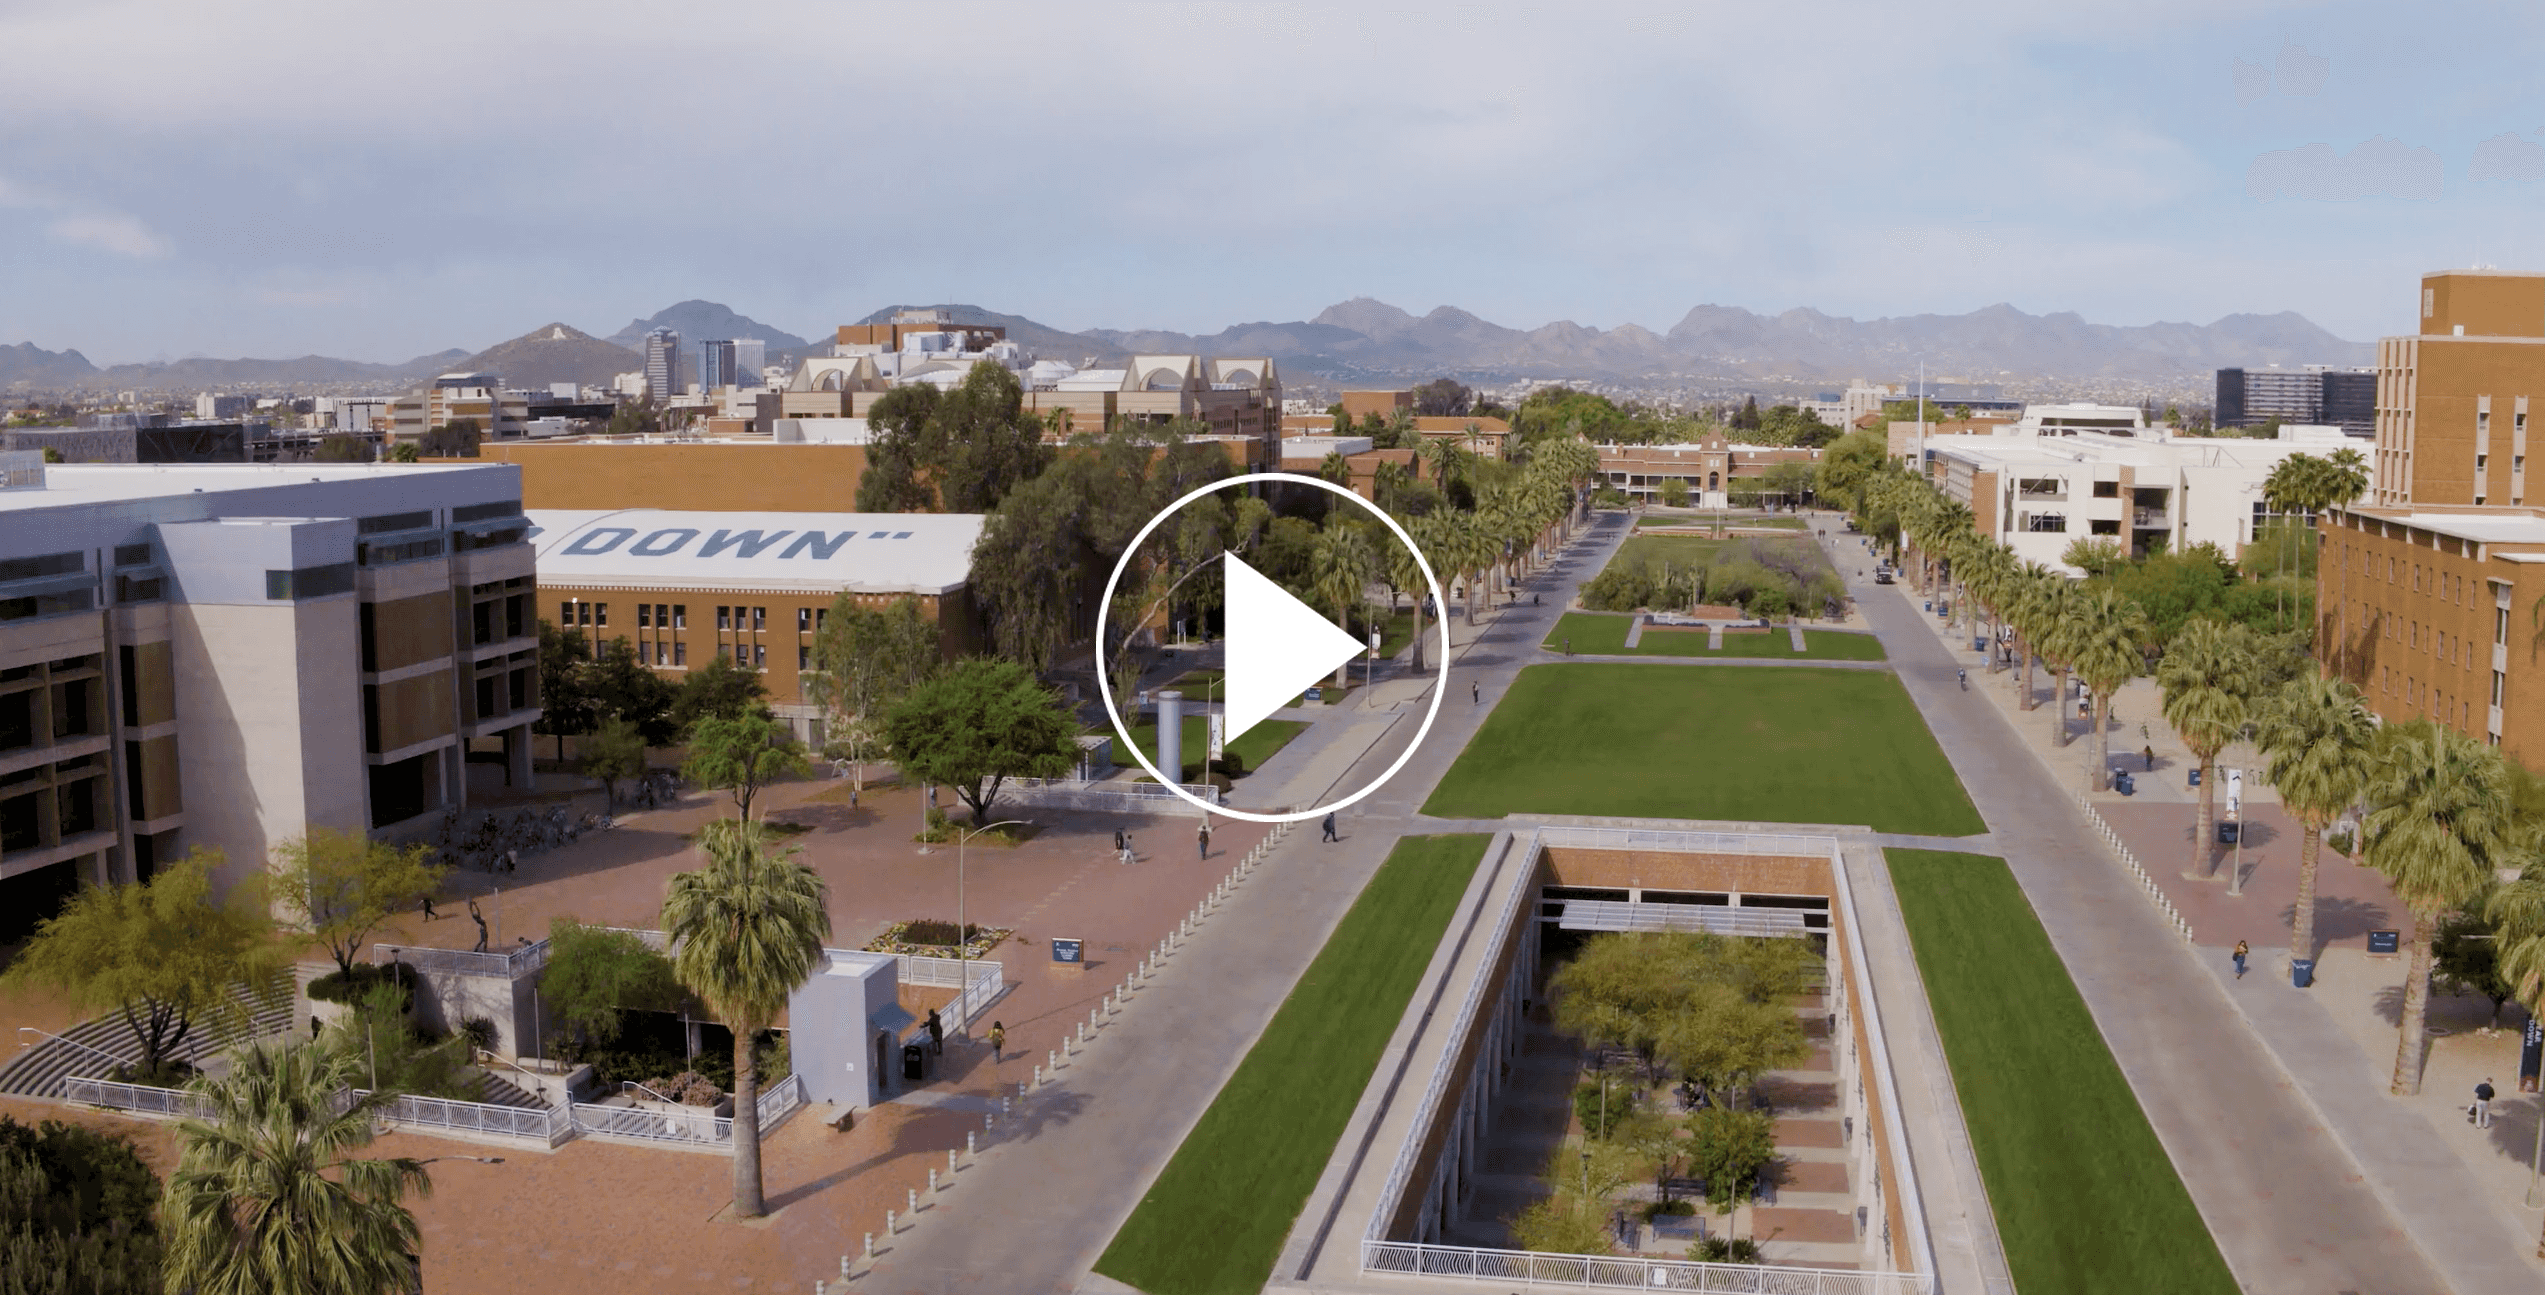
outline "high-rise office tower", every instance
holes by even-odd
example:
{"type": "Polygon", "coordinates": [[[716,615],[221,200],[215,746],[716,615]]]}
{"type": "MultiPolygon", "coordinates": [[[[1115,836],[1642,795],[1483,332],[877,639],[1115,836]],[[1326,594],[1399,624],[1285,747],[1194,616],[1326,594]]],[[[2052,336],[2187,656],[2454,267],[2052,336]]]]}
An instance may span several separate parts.
{"type": "Polygon", "coordinates": [[[679,365],[681,345],[680,333],[668,328],[657,328],[647,334],[644,341],[645,375],[649,395],[656,402],[666,401],[678,391],[679,365]]]}
{"type": "Polygon", "coordinates": [[[730,340],[705,340],[700,343],[698,364],[699,382],[702,391],[712,392],[722,386],[741,385],[736,376],[736,343],[730,340]]]}
{"type": "Polygon", "coordinates": [[[743,386],[763,385],[763,371],[767,363],[767,347],[764,339],[744,338],[732,342],[735,369],[738,375],[736,383],[743,386]]]}

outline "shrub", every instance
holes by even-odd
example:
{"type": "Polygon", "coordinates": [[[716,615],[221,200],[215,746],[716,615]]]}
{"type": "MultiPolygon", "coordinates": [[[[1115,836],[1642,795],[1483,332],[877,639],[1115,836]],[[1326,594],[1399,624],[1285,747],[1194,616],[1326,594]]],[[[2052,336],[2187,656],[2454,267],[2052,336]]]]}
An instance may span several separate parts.
{"type": "Polygon", "coordinates": [[[161,1286],[161,1242],[154,1218],[160,1183],[126,1138],[48,1120],[33,1128],[0,1115],[0,1289],[36,1291],[155,1291],[161,1286]]]}
{"type": "Polygon", "coordinates": [[[1753,1238],[1734,1238],[1708,1237],[1694,1244],[1687,1253],[1690,1259],[1704,1262],[1757,1263],[1760,1259],[1759,1243],[1753,1238]]]}
{"type": "Polygon", "coordinates": [[[2326,834],[2322,839],[2322,845],[2345,857],[2351,856],[2355,842],[2352,835],[2348,830],[2326,834]]]}
{"type": "Polygon", "coordinates": [[[469,1018],[462,1023],[459,1034],[467,1040],[472,1049],[493,1051],[498,1039],[498,1031],[491,1019],[481,1016],[469,1018]]]}
{"type": "Polygon", "coordinates": [[[697,1071],[687,1070],[667,1077],[660,1076],[637,1081],[662,1099],[690,1106],[713,1107],[723,1100],[725,1090],[697,1071]]]}
{"type": "Polygon", "coordinates": [[[1242,757],[1233,751],[1227,751],[1220,760],[1212,762],[1211,772],[1223,774],[1232,779],[1244,776],[1246,772],[1242,757]]]}
{"type": "Polygon", "coordinates": [[[107,1078],[112,1082],[133,1084],[152,1087],[177,1088],[183,1087],[193,1079],[198,1072],[195,1066],[182,1060],[164,1059],[157,1066],[146,1068],[137,1063],[127,1063],[110,1068],[107,1078]]]}
{"type": "MultiPolygon", "coordinates": [[[[953,922],[930,919],[909,922],[903,930],[901,938],[905,943],[931,945],[952,946],[958,942],[957,928],[953,922]]],[[[976,939],[984,933],[984,928],[977,924],[969,924],[963,928],[963,939],[976,939]]]]}
{"type": "Polygon", "coordinates": [[[1691,1175],[1705,1180],[1710,1202],[1718,1208],[1729,1208],[1754,1190],[1761,1172],[1776,1158],[1773,1119],[1765,1113],[1713,1106],[1689,1116],[1687,1123],[1692,1136],[1689,1149],[1691,1175]]]}
{"type": "Polygon", "coordinates": [[[355,964],[350,974],[340,971],[331,972],[311,982],[306,994],[311,1000],[349,1004],[362,1002],[374,986],[396,983],[404,989],[405,1010],[412,1012],[417,981],[416,969],[403,963],[387,964],[355,964]]]}
{"type": "Polygon", "coordinates": [[[1607,1085],[1605,1097],[1605,1115],[1603,1119],[1603,1088],[1599,1082],[1593,1081],[1578,1086],[1573,1095],[1574,1111],[1591,1137],[1605,1140],[1615,1131],[1620,1122],[1633,1113],[1637,1106],[1637,1095],[1630,1085],[1613,1081],[1607,1085]]]}

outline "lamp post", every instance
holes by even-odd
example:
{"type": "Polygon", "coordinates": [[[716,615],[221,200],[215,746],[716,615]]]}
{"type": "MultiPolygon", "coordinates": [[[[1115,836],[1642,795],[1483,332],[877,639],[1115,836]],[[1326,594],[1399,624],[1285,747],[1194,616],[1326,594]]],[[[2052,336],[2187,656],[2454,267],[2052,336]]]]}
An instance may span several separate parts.
{"type": "MultiPolygon", "coordinates": [[[[968,929],[965,918],[965,854],[969,838],[1004,826],[1025,824],[1023,820],[1003,820],[996,823],[958,830],[958,908],[956,949],[958,965],[958,1003],[969,993],[969,983],[965,960],[968,949],[968,929]]],[[[969,1020],[967,1012],[958,1029],[959,1033],[968,1035],[969,1020]]]]}

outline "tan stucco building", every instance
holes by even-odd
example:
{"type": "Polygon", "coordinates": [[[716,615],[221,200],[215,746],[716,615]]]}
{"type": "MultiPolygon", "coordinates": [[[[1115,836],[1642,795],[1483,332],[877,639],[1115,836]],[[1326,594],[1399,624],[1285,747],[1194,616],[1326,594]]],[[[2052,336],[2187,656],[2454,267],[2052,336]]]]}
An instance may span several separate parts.
{"type": "Polygon", "coordinates": [[[2367,502],[2387,506],[2523,505],[2528,501],[2525,476],[2531,401],[2545,401],[2545,274],[2458,269],[2422,276],[2418,334],[2382,338],[2377,345],[2377,385],[2372,487],[2367,502]]]}

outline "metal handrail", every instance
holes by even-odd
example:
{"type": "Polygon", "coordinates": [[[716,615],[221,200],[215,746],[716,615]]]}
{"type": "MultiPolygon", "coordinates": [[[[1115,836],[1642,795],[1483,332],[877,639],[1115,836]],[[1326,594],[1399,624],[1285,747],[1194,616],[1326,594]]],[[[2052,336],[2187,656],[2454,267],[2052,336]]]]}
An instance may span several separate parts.
{"type": "MultiPolygon", "coordinates": [[[[20,1035],[31,1033],[59,1042],[106,1059],[117,1066],[132,1064],[129,1060],[37,1027],[16,1027],[20,1035]]],[[[20,1043],[22,1053],[40,1045],[20,1043]]]]}
{"type": "Polygon", "coordinates": [[[672,1105],[684,1105],[636,1081],[630,1081],[622,1080],[621,1085],[622,1093],[631,1088],[646,1093],[656,1100],[672,1105]]]}

